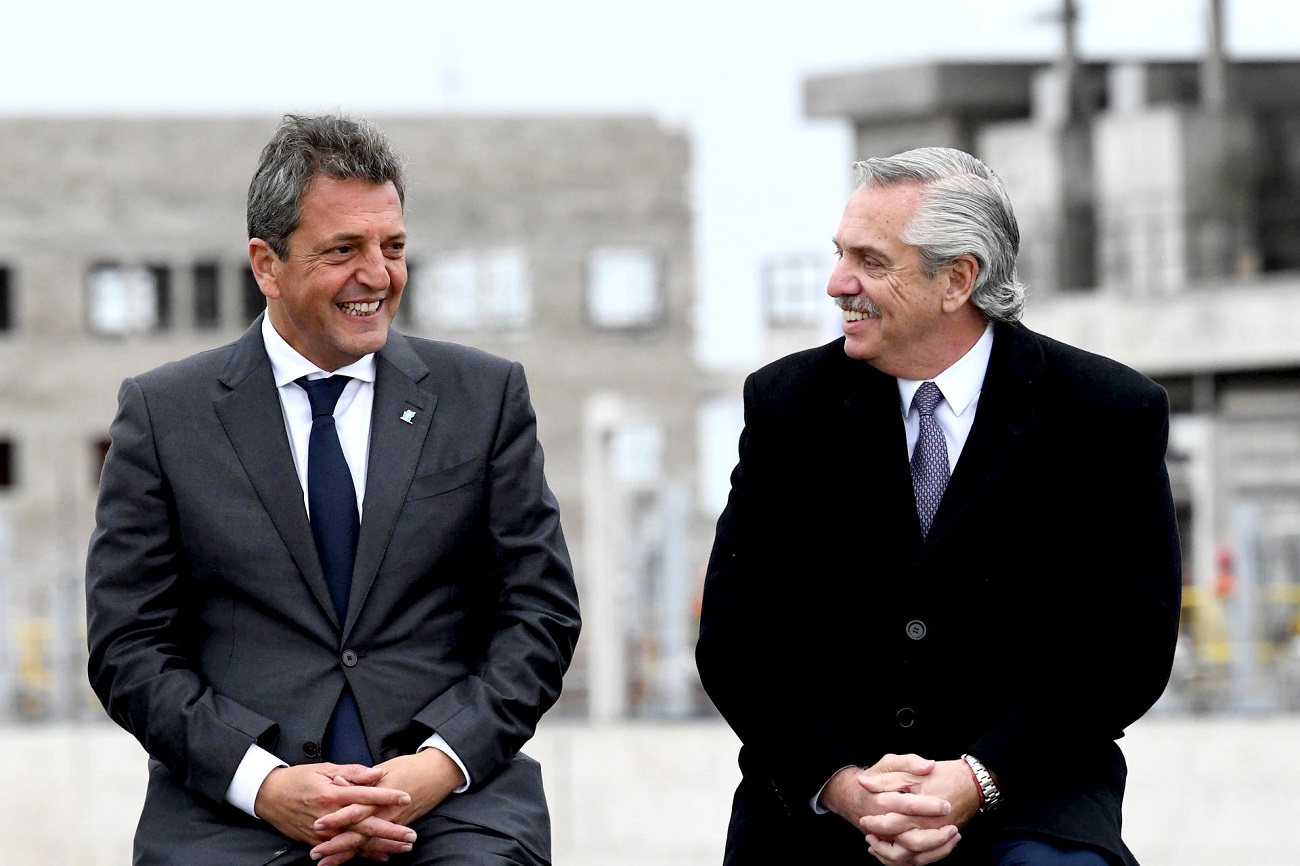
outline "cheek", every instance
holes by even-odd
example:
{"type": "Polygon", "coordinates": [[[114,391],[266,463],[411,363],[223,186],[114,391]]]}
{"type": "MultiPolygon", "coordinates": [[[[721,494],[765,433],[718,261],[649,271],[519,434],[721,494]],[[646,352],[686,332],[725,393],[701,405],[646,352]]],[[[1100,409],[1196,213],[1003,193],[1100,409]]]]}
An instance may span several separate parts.
{"type": "Polygon", "coordinates": [[[889,306],[892,310],[897,311],[907,306],[908,296],[904,286],[892,278],[885,276],[873,282],[873,294],[882,303],[889,306]]]}

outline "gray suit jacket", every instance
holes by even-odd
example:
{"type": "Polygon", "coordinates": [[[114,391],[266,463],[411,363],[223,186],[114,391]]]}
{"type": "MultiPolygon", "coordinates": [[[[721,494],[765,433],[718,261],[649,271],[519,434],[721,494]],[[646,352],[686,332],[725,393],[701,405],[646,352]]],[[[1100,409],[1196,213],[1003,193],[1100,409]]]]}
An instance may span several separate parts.
{"type": "Polygon", "coordinates": [[[152,757],[149,787],[136,841],[136,863],[265,863],[290,847],[275,830],[223,802],[224,793],[249,745],[255,742],[291,764],[323,760],[320,746],[332,709],[346,682],[357,698],[372,754],[380,761],[411,752],[436,730],[462,758],[475,784],[423,819],[468,821],[511,835],[549,859],[549,828],[539,769],[518,750],[556,699],[579,632],[576,590],[555,501],[544,480],[542,456],[522,367],[475,350],[391,333],[377,361],[370,453],[362,523],[347,619],[339,623],[329,597],[313,541],[258,320],[239,341],[124,381],[102,475],[97,520],[87,560],[89,680],[111,717],[139,740],[152,757]]]}

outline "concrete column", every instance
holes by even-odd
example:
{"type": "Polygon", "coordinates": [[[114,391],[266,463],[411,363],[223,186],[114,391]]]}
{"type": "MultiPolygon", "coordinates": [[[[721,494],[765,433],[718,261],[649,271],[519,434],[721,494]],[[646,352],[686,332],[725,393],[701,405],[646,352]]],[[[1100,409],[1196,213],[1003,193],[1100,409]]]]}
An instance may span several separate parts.
{"type": "Polygon", "coordinates": [[[584,600],[584,636],[589,660],[588,673],[589,714],[592,721],[608,722],[627,716],[627,666],[624,640],[627,603],[627,582],[618,545],[624,501],[611,470],[610,451],[612,438],[624,415],[620,399],[615,393],[601,392],[589,396],[584,408],[582,457],[583,531],[586,546],[587,582],[584,600]]]}

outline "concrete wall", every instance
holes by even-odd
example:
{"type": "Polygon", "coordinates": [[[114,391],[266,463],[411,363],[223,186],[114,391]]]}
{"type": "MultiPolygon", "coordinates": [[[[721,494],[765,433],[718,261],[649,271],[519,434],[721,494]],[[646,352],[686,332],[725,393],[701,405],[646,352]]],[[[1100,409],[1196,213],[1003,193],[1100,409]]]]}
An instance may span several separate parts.
{"type": "Polygon", "coordinates": [[[1291,369],[1300,364],[1300,342],[1296,338],[1296,299],[1300,292],[1300,281],[1293,275],[1276,275],[1249,282],[1233,280],[1210,281],[1174,296],[1137,298],[1110,292],[1039,299],[1031,294],[1024,321],[1028,327],[1057,339],[1115,359],[1156,378],[1205,372],[1291,369]]]}
{"type": "MultiPolygon", "coordinates": [[[[719,723],[688,724],[546,725],[526,750],[543,762],[553,815],[556,866],[712,866],[720,861],[731,792],[737,778],[734,735],[719,723]]],[[[1300,848],[1300,823],[1295,820],[1300,762],[1300,717],[1191,720],[1152,719],[1137,723],[1122,742],[1130,765],[1125,838],[1145,866],[1290,866],[1300,848]]],[[[107,723],[94,725],[0,728],[9,780],[0,790],[0,813],[21,833],[2,857],[9,866],[62,862],[93,866],[129,863],[131,837],[145,778],[145,756],[132,739],[107,723]]]]}

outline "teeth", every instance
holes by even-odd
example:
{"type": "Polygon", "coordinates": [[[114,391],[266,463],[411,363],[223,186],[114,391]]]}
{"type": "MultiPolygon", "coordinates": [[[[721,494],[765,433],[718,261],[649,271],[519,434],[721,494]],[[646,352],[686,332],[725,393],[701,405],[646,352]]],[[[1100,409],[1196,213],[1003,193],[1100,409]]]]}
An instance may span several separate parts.
{"type": "Polygon", "coordinates": [[[350,302],[338,304],[339,308],[345,312],[352,315],[368,315],[376,311],[380,304],[379,300],[365,303],[350,302]]]}
{"type": "Polygon", "coordinates": [[[869,313],[845,309],[842,312],[843,321],[852,322],[876,317],[869,313]]]}

